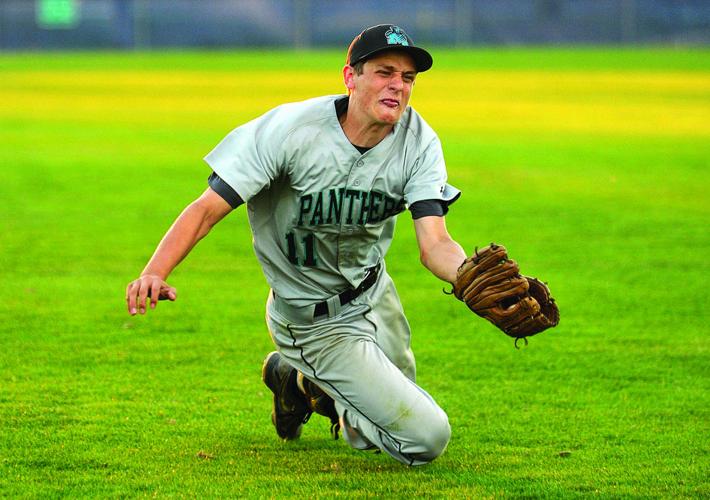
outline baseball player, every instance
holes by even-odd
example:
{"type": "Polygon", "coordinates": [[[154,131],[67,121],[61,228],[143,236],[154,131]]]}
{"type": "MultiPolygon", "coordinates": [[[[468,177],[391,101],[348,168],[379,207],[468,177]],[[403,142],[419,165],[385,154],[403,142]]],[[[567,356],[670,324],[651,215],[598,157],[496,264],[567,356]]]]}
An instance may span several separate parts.
{"type": "Polygon", "coordinates": [[[410,347],[410,329],[384,259],[392,239],[397,214],[408,209],[413,219],[422,264],[439,278],[453,284],[466,254],[447,232],[444,217],[460,192],[448,184],[440,140],[419,114],[408,105],[417,74],[432,67],[432,57],[398,26],[386,24],[367,28],[352,41],[342,73],[347,94],[325,96],[278,107],[230,132],[205,158],[212,170],[206,191],[183,211],[165,236],[139,278],[128,285],[126,294],[129,314],[143,313],[160,299],[176,300],[177,291],[164,280],[200,239],[229,212],[246,202],[255,251],[271,289],[266,306],[266,323],[277,350],[267,356],[262,368],[262,379],[273,393],[272,421],[280,438],[287,440],[299,438],[304,423],[314,412],[330,418],[333,438],[340,434],[354,449],[380,449],[408,466],[431,462],[445,450],[451,434],[447,416],[428,393],[415,383],[415,360],[410,347]]]}

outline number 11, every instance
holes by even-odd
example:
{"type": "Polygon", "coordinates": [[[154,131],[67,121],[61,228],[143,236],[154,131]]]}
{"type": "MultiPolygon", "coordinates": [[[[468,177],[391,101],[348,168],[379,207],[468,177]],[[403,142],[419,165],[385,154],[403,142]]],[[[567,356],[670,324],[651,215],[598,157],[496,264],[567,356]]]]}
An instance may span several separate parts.
{"type": "MultiPolygon", "coordinates": [[[[305,253],[303,263],[304,266],[312,267],[316,266],[317,263],[315,251],[315,239],[314,234],[310,233],[302,238],[302,241],[305,253]]],[[[299,265],[299,259],[297,255],[297,251],[296,238],[293,232],[289,232],[286,237],[288,248],[288,258],[291,263],[295,265],[299,265]]]]}

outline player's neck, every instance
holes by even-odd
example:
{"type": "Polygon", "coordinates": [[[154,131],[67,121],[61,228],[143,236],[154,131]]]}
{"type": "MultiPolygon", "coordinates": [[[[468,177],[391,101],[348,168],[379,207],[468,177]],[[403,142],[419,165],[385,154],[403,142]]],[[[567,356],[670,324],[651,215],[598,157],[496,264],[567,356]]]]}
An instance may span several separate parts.
{"type": "Polygon", "coordinates": [[[344,133],[350,142],[357,146],[370,148],[373,147],[383,140],[393,129],[393,125],[377,123],[367,120],[363,113],[361,117],[354,109],[349,108],[346,113],[341,116],[339,120],[344,133]]]}

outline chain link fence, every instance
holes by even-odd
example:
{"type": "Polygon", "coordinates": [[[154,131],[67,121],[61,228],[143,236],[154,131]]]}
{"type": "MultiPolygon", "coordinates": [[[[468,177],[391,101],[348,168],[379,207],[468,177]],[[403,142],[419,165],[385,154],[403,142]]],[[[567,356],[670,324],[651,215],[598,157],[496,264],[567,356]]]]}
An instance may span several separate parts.
{"type": "Polygon", "coordinates": [[[385,3],[378,0],[341,1],[337,0],[0,0],[0,50],[42,49],[144,49],[174,47],[289,47],[344,46],[365,26],[382,23],[400,24],[420,43],[456,46],[484,45],[563,44],[681,44],[706,45],[710,40],[710,0],[389,0],[385,3]]]}

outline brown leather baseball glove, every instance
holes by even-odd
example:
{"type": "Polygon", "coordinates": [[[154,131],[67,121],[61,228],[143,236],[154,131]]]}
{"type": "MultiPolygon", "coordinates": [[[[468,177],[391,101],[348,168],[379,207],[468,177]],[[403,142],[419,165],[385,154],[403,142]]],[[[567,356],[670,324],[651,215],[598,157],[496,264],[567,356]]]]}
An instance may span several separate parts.
{"type": "Polygon", "coordinates": [[[492,243],[488,246],[475,252],[473,256],[465,260],[459,268],[453,290],[455,296],[467,304],[470,309],[478,315],[488,320],[508,335],[516,339],[515,344],[522,338],[527,345],[527,338],[559,324],[559,310],[546,284],[537,279],[521,275],[518,264],[509,258],[504,246],[492,243]]]}

